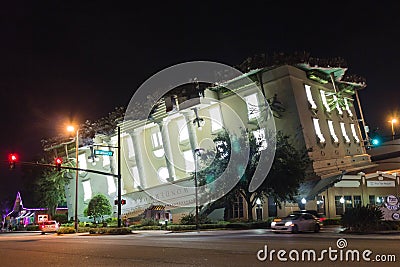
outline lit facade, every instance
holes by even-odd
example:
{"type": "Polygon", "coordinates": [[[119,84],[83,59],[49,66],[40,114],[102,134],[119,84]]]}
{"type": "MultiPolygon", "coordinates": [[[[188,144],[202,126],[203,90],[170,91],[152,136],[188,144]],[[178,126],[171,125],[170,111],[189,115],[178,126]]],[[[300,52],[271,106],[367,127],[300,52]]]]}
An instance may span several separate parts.
{"type": "MultiPolygon", "coordinates": [[[[312,163],[312,172],[300,189],[297,203],[283,203],[282,208],[278,208],[270,199],[254,208],[254,218],[263,219],[272,216],[281,216],[302,207],[300,199],[306,199],[306,208],[325,210],[335,204],[325,191],[342,179],[344,174],[353,174],[369,168],[373,166],[366,151],[353,103],[352,95],[346,95],[343,102],[344,106],[332,105],[328,102],[337,97],[333,95],[346,69],[339,68],[313,68],[303,65],[284,65],[279,67],[257,69],[243,75],[251,78],[262,90],[263,95],[257,94],[254,85],[242,86],[233,94],[223,92],[214,87],[206,89],[203,96],[191,106],[179,106],[179,98],[176,103],[177,108],[170,110],[164,101],[154,114],[151,121],[126,121],[121,125],[122,165],[122,197],[128,203],[122,207],[122,215],[128,218],[135,218],[151,207],[168,204],[164,207],[176,222],[182,214],[194,213],[194,207],[175,208],[178,206],[188,206],[194,203],[194,190],[189,188],[193,183],[192,173],[195,169],[193,150],[199,147],[213,149],[212,139],[218,132],[240,120],[258,138],[264,138],[265,134],[262,129],[255,128],[253,121],[266,114],[257,109],[265,98],[269,102],[277,130],[291,137],[296,148],[303,151],[307,150],[312,163]],[[328,75],[332,80],[314,79],[310,71],[328,75]],[[204,119],[204,124],[199,127],[192,123],[196,116],[204,119]],[[184,186],[180,190],[176,185],[184,186]],[[232,109],[236,115],[232,117],[232,109]]],[[[85,220],[82,213],[92,196],[98,193],[105,194],[113,204],[117,193],[117,182],[115,177],[84,172],[80,172],[78,210],[79,220],[85,220]]],[[[114,156],[97,156],[93,158],[91,147],[80,147],[79,152],[79,166],[83,169],[88,168],[116,174],[116,160],[118,155],[113,148],[106,148],[114,151],[114,156]]],[[[228,218],[246,218],[246,209],[244,200],[238,199],[237,203],[227,209],[228,218]]],[[[110,137],[97,135],[94,140],[94,148],[118,145],[116,135],[110,137]]],[[[66,189],[69,214],[74,214],[74,203],[75,183],[72,178],[66,189]]],[[[220,218],[224,212],[216,211],[214,215],[220,218]]]]}

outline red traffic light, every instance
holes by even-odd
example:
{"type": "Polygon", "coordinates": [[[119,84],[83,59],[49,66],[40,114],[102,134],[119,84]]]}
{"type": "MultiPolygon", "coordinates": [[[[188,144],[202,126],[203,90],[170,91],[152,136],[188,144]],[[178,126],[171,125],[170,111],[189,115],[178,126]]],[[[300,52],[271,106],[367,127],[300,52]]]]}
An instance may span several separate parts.
{"type": "Polygon", "coordinates": [[[12,153],[14,154],[9,154],[9,161],[12,162],[16,162],[18,158],[16,154],[12,153]]]}
{"type": "Polygon", "coordinates": [[[13,153],[11,154],[9,154],[9,159],[10,169],[14,169],[15,168],[15,164],[18,159],[17,155],[13,153]]]}
{"type": "Polygon", "coordinates": [[[62,158],[58,157],[56,158],[55,159],[55,164],[57,168],[58,171],[62,170],[61,169],[62,158]]]}
{"type": "Polygon", "coordinates": [[[60,158],[56,158],[55,161],[56,164],[61,164],[62,163],[62,159],[60,158]]]}
{"type": "Polygon", "coordinates": [[[125,205],[126,204],[126,200],[125,199],[121,199],[121,205],[125,205]]]}

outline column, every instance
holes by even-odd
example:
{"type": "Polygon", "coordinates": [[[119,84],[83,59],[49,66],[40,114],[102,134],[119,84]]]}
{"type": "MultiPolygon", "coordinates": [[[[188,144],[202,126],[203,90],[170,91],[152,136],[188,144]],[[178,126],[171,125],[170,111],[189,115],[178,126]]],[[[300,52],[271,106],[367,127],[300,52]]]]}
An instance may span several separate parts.
{"type": "Polygon", "coordinates": [[[172,150],[169,137],[168,124],[165,123],[165,121],[162,121],[157,123],[159,126],[162,138],[162,141],[165,154],[165,159],[169,175],[168,179],[170,183],[176,179],[176,175],[174,166],[173,161],[173,157],[172,150]]]}
{"type": "Polygon", "coordinates": [[[147,187],[146,179],[145,178],[144,161],[142,155],[143,155],[142,150],[140,143],[141,138],[140,137],[141,132],[142,134],[142,129],[135,129],[131,134],[135,153],[135,157],[136,165],[138,169],[139,177],[139,185],[142,189],[147,187]]]}
{"type": "Polygon", "coordinates": [[[198,147],[197,141],[197,138],[196,131],[193,124],[193,119],[189,112],[187,112],[183,113],[184,116],[186,121],[188,130],[190,146],[194,154],[194,150],[198,147]]]}

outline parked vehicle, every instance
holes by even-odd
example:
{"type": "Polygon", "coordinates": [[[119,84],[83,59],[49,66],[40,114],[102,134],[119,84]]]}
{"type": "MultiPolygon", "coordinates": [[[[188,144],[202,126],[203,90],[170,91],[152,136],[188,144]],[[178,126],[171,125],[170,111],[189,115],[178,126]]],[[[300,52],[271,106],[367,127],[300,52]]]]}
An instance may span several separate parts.
{"type": "Polygon", "coordinates": [[[59,228],[59,223],[57,221],[53,220],[50,220],[42,222],[39,224],[39,228],[43,235],[44,234],[50,232],[57,232],[59,228]]]}
{"type": "Polygon", "coordinates": [[[271,229],[275,232],[287,232],[296,233],[304,231],[308,231],[319,232],[321,227],[321,223],[319,219],[313,215],[309,213],[294,213],[282,218],[276,218],[271,224],[271,229]]]}

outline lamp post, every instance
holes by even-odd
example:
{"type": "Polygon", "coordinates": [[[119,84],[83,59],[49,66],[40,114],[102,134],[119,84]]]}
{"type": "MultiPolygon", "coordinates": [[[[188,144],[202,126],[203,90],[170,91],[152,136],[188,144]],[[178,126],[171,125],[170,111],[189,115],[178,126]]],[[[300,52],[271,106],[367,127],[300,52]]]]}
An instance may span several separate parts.
{"type": "MultiPolygon", "coordinates": [[[[76,130],[75,145],[75,153],[76,163],[75,182],[75,206],[74,213],[75,211],[74,222],[74,227],[76,231],[77,233],[78,231],[78,185],[79,173],[78,169],[79,167],[79,163],[78,159],[79,155],[78,151],[79,145],[79,129],[76,130]]],[[[68,126],[67,129],[67,131],[72,132],[76,129],[72,126],[68,126]]]]}
{"type": "Polygon", "coordinates": [[[395,132],[394,128],[394,124],[397,123],[397,119],[393,118],[389,121],[391,124],[392,136],[392,140],[394,140],[395,132]]]}
{"type": "Polygon", "coordinates": [[[117,139],[118,137],[117,145],[117,149],[118,157],[117,162],[118,160],[118,174],[117,172],[118,180],[118,221],[118,227],[121,227],[121,204],[122,206],[121,199],[121,151],[120,136],[121,134],[120,127],[116,125],[118,133],[117,139]]]}
{"type": "Polygon", "coordinates": [[[194,164],[195,170],[194,174],[195,190],[195,218],[196,230],[199,231],[199,221],[198,200],[198,192],[197,173],[197,155],[201,153],[204,149],[200,148],[196,148],[194,151],[194,164]]]}

